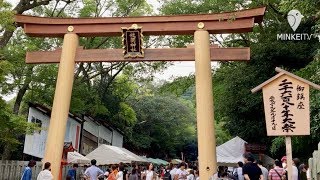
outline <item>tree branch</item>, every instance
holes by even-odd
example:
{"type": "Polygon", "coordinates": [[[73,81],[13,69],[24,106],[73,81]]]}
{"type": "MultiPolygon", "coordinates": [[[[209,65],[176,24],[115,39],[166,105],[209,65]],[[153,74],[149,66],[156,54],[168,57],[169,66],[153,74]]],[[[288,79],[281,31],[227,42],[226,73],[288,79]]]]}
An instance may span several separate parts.
{"type": "Polygon", "coordinates": [[[27,4],[25,0],[20,0],[20,2],[18,4],[13,10],[17,12],[17,14],[21,14],[26,11],[42,5],[47,5],[53,0],[49,0],[35,1],[37,0],[32,1],[32,4],[30,0],[27,4]]]}
{"type": "Polygon", "coordinates": [[[59,4],[60,0],[57,0],[53,10],[51,14],[51,17],[55,16],[54,15],[54,13],[56,9],[58,4],[59,4]]]}
{"type": "Polygon", "coordinates": [[[120,68],[109,80],[107,84],[105,89],[109,89],[108,88],[116,77],[124,68],[126,66],[130,63],[128,62],[124,62],[122,63],[122,67],[120,67],[120,68]]]}

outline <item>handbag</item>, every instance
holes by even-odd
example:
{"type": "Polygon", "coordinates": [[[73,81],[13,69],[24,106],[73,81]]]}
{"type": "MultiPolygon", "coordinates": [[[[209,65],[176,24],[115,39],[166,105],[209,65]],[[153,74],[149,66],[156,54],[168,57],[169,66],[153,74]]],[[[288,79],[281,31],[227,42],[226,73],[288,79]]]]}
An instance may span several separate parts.
{"type": "Polygon", "coordinates": [[[278,175],[282,180],[287,180],[286,175],[283,175],[281,176],[276,169],[273,169],[278,175]]]}

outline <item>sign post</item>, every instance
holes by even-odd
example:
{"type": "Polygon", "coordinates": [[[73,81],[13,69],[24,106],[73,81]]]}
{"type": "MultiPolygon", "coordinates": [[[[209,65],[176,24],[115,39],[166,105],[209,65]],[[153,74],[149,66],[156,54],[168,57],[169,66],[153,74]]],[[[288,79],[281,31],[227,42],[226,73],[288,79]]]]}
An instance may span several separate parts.
{"type": "Polygon", "coordinates": [[[269,136],[284,136],[285,138],[287,162],[287,167],[288,177],[292,177],[292,153],[291,136],[302,135],[310,135],[310,118],[309,95],[309,85],[316,89],[320,90],[320,86],[308,81],[282,69],[276,67],[278,74],[260,85],[251,90],[253,93],[258,91],[258,90],[262,89],[263,95],[265,115],[267,134],[269,136]]]}

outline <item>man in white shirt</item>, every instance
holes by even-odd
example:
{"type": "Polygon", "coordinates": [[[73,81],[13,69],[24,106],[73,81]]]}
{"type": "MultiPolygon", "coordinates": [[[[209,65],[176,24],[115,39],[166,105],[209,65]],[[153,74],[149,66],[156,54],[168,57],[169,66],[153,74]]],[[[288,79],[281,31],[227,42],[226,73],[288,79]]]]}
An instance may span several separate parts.
{"type": "Polygon", "coordinates": [[[257,160],[257,163],[261,170],[263,175],[264,180],[267,180],[268,178],[268,171],[264,166],[263,168],[262,161],[261,160],[257,160]]]}
{"type": "Polygon", "coordinates": [[[298,173],[298,169],[294,164],[292,167],[292,180],[298,180],[299,172],[298,173]]]}
{"type": "Polygon", "coordinates": [[[176,165],[172,165],[173,167],[171,171],[170,170],[171,180],[174,180],[175,174],[177,170],[177,166],[176,165]]]}
{"type": "Polygon", "coordinates": [[[97,163],[95,159],[94,159],[92,160],[91,161],[91,165],[90,167],[86,169],[85,174],[84,172],[85,176],[86,176],[90,178],[90,180],[98,180],[98,177],[101,175],[103,175],[103,171],[97,167],[96,168],[96,163],[97,163]]]}

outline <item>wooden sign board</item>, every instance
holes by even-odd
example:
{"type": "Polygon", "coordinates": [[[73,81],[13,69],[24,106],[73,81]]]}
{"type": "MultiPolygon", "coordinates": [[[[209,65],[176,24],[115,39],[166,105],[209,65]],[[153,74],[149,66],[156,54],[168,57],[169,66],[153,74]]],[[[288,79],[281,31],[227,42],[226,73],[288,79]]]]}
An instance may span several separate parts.
{"type": "MultiPolygon", "coordinates": [[[[258,90],[262,89],[263,93],[264,106],[266,122],[267,132],[268,136],[285,136],[286,151],[287,159],[288,160],[287,164],[292,164],[292,151],[291,136],[298,135],[310,135],[310,118],[309,95],[309,87],[311,86],[316,89],[320,90],[320,86],[309,81],[277,67],[275,70],[280,73],[273,77],[251,90],[253,93],[258,91],[258,90]]],[[[292,167],[288,165],[287,173],[288,171],[288,177],[292,177],[292,167]]]]}
{"type": "Polygon", "coordinates": [[[131,58],[144,57],[144,51],[142,45],[143,42],[142,37],[143,39],[142,31],[142,27],[140,27],[136,24],[133,24],[132,26],[128,28],[124,27],[120,28],[122,29],[122,37],[124,58],[131,58]]]}
{"type": "Polygon", "coordinates": [[[309,86],[307,83],[303,82],[285,74],[282,74],[281,76],[266,85],[262,88],[263,94],[264,105],[266,122],[267,132],[268,136],[281,136],[304,135],[310,135],[310,119],[309,96],[309,86]]]}

